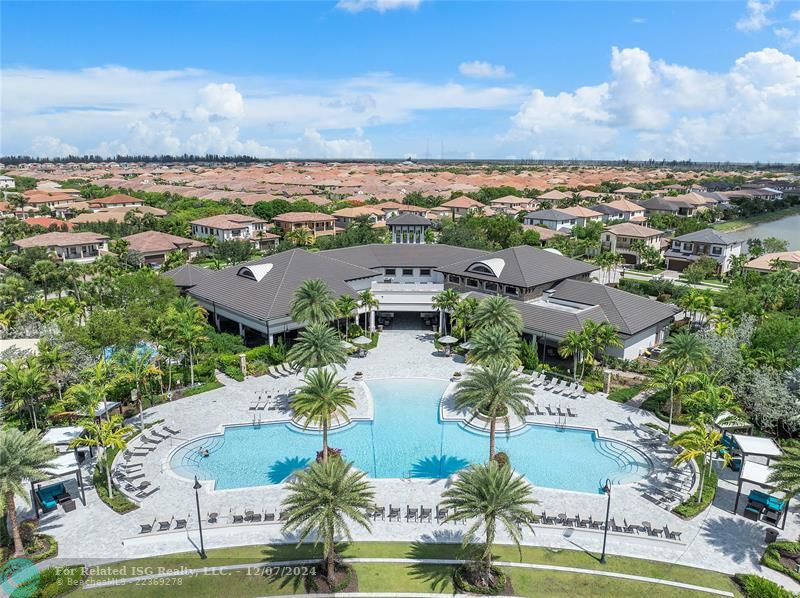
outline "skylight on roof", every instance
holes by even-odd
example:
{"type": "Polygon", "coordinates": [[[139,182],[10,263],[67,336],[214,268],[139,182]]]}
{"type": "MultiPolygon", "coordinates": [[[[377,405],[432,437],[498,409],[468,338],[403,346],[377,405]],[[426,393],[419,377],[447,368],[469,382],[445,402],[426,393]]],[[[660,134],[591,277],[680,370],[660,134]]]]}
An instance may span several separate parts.
{"type": "Polygon", "coordinates": [[[476,273],[487,274],[499,277],[505,266],[505,261],[500,258],[489,258],[472,264],[467,269],[467,271],[476,273]]]}
{"type": "Polygon", "coordinates": [[[253,280],[257,282],[260,281],[269,273],[273,266],[270,262],[263,264],[257,264],[249,266],[243,266],[238,271],[236,275],[253,280]]]}

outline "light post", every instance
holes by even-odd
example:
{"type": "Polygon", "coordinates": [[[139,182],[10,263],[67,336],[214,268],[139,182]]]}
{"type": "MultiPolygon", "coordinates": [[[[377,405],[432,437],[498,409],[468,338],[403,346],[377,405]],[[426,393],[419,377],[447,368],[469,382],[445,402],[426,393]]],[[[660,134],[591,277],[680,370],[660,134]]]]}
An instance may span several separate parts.
{"type": "Polygon", "coordinates": [[[193,487],[195,491],[196,497],[196,504],[198,521],[198,525],[200,537],[200,559],[207,559],[206,554],[204,548],[204,544],[202,526],[202,521],[200,509],[199,498],[199,491],[202,487],[197,478],[195,475],[195,479],[193,487]]]}
{"type": "Polygon", "coordinates": [[[602,487],[602,491],[606,494],[608,498],[607,503],[607,507],[605,519],[602,554],[599,561],[602,565],[606,563],[605,555],[606,551],[606,544],[608,531],[610,510],[611,498],[611,484],[609,479],[607,479],[604,486],[602,487]]]}

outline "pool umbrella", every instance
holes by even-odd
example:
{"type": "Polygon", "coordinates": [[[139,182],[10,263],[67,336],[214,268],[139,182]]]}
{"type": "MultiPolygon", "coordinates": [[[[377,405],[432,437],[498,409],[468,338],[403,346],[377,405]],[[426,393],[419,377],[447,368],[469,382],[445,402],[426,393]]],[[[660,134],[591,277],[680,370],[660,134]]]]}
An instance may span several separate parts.
{"type": "Polygon", "coordinates": [[[452,336],[446,335],[448,336],[443,336],[438,339],[440,343],[449,345],[458,342],[458,339],[452,336]]]}
{"type": "Polygon", "coordinates": [[[341,347],[346,350],[349,350],[354,348],[354,346],[352,343],[345,341],[341,341],[341,347]]]}
{"type": "Polygon", "coordinates": [[[352,343],[358,345],[364,345],[372,343],[372,339],[362,335],[363,336],[359,336],[352,340],[352,343]]]}

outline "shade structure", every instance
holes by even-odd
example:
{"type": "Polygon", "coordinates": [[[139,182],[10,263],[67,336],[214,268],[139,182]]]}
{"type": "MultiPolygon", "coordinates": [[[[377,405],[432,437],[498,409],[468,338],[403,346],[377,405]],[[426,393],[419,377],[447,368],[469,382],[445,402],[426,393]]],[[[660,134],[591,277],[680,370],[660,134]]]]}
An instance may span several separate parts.
{"type": "Polygon", "coordinates": [[[355,348],[353,347],[355,346],[351,343],[346,341],[341,341],[340,345],[343,349],[348,350],[355,348]]]}
{"type": "Polygon", "coordinates": [[[352,343],[356,345],[366,345],[371,343],[372,339],[362,335],[363,336],[359,336],[352,340],[352,343]]]}
{"type": "Polygon", "coordinates": [[[745,456],[761,456],[769,458],[773,458],[780,457],[782,453],[781,449],[777,445],[772,439],[764,437],[758,437],[739,434],[732,434],[733,437],[738,447],[745,456]]]}
{"type": "Polygon", "coordinates": [[[438,341],[443,344],[453,344],[459,341],[458,340],[458,339],[452,336],[447,335],[439,338],[438,341]]]}

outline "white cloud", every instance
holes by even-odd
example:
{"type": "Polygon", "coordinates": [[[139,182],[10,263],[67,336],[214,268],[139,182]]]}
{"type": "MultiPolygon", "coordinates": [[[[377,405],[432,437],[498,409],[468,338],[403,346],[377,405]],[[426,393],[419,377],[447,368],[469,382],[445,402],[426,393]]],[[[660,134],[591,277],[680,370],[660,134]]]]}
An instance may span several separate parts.
{"type": "Polygon", "coordinates": [[[356,130],[355,137],[347,139],[325,139],[315,128],[307,128],[304,134],[299,155],[315,158],[371,158],[373,154],[371,142],[363,138],[362,130],[356,130]]]}
{"type": "Polygon", "coordinates": [[[38,136],[33,139],[31,147],[34,155],[41,157],[62,157],[72,155],[79,155],[78,148],[63,142],[56,137],[46,136],[38,136]]]}
{"type": "Polygon", "coordinates": [[[488,62],[482,61],[473,61],[471,62],[464,62],[459,65],[459,70],[462,75],[475,78],[506,78],[511,76],[511,73],[507,71],[506,67],[502,65],[494,65],[488,62]]]}
{"type": "Polygon", "coordinates": [[[238,92],[235,85],[231,83],[221,83],[223,84],[210,83],[199,90],[200,103],[196,108],[198,115],[207,119],[215,116],[223,118],[237,118],[242,116],[244,111],[244,103],[242,95],[238,92]]]}
{"type": "Polygon", "coordinates": [[[368,10],[373,10],[382,13],[393,10],[400,9],[409,9],[416,10],[420,4],[422,0],[340,0],[335,7],[349,12],[356,13],[368,10]]]}
{"type": "Polygon", "coordinates": [[[767,0],[763,1],[757,0],[748,0],[747,5],[747,11],[745,15],[737,21],[736,26],[740,31],[759,31],[772,23],[768,15],[775,7],[777,3],[776,0],[767,0]]]}
{"type": "Polygon", "coordinates": [[[648,53],[638,48],[611,49],[611,79],[598,85],[547,95],[541,90],[533,90],[512,119],[512,127],[504,139],[536,157],[616,157],[669,159],[772,160],[797,161],[800,157],[800,61],[774,48],[751,52],[738,59],[727,73],[711,73],[652,59],[648,53]]]}
{"type": "Polygon", "coordinates": [[[796,21],[800,21],[800,9],[793,11],[790,15],[790,19],[796,21]]]}
{"type": "Polygon", "coordinates": [[[643,17],[633,17],[630,21],[634,24],[643,24],[647,23],[647,19],[643,17]]]}

